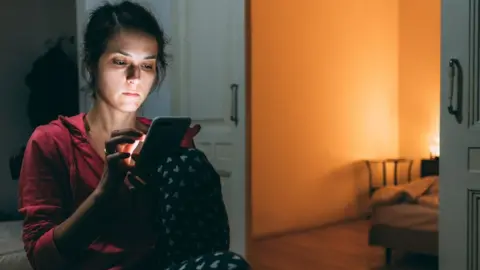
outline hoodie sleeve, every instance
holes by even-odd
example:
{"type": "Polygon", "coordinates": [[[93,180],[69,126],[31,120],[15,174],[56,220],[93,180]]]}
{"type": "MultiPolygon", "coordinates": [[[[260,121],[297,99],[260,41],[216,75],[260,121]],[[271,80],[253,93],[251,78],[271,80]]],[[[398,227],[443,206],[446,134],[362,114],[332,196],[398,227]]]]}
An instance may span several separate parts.
{"type": "Polygon", "coordinates": [[[196,148],[194,141],[194,137],[200,132],[201,128],[202,127],[198,124],[197,124],[188,129],[181,143],[181,146],[185,148],[196,148]]]}
{"type": "Polygon", "coordinates": [[[54,227],[64,221],[65,217],[65,188],[62,188],[61,180],[65,181],[65,172],[62,173],[62,168],[66,168],[61,158],[57,147],[53,138],[47,131],[47,127],[43,126],[36,129],[32,135],[26,147],[19,180],[19,211],[24,217],[24,221],[22,237],[29,261],[34,270],[53,270],[65,268],[65,262],[59,253],[53,239],[54,227]]]}

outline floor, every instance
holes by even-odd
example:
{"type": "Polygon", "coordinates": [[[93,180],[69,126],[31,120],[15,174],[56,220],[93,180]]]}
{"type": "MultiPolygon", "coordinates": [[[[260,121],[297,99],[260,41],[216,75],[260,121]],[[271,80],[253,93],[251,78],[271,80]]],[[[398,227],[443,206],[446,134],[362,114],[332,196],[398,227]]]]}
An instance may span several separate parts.
{"type": "Polygon", "coordinates": [[[394,253],[394,266],[384,267],[384,256],[383,249],[367,246],[368,226],[368,221],[357,221],[347,224],[337,225],[322,229],[313,230],[308,232],[255,241],[252,246],[250,259],[254,270],[438,270],[437,258],[428,256],[394,253]]]}

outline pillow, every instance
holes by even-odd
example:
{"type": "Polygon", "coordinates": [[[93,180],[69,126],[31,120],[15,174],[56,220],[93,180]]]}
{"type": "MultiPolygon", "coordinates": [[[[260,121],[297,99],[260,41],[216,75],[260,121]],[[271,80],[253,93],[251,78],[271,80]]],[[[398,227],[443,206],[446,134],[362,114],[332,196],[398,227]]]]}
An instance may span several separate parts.
{"type": "Polygon", "coordinates": [[[379,189],[375,191],[371,199],[370,204],[372,206],[389,205],[397,203],[402,201],[405,200],[405,196],[406,194],[403,188],[398,186],[388,186],[379,189]]]}

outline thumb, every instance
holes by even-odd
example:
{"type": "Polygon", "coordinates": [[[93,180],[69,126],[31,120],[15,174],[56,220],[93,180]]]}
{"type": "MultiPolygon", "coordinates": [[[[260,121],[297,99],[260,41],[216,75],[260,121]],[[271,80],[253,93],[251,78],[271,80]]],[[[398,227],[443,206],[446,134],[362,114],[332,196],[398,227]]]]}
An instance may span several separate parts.
{"type": "Polygon", "coordinates": [[[125,165],[130,166],[132,165],[132,161],[133,162],[131,157],[135,150],[139,144],[140,142],[139,140],[135,140],[134,143],[130,144],[127,144],[123,146],[123,152],[129,153],[130,156],[126,158],[125,163],[125,165]]]}
{"type": "Polygon", "coordinates": [[[109,170],[116,169],[118,169],[118,164],[119,166],[121,162],[123,162],[130,157],[130,153],[126,152],[117,152],[107,156],[106,158],[109,170]]]}

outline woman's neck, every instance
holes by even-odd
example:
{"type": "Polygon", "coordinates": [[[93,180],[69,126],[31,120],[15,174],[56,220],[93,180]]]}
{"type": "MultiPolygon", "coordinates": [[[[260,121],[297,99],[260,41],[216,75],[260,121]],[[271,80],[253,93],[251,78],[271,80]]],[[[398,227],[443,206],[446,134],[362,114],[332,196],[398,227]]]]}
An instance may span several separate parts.
{"type": "Polygon", "coordinates": [[[100,100],[95,100],[94,106],[86,115],[88,124],[90,129],[96,132],[100,132],[106,134],[111,134],[112,131],[117,130],[129,128],[135,128],[136,124],[136,112],[126,113],[118,111],[114,109],[106,103],[100,100]]]}

